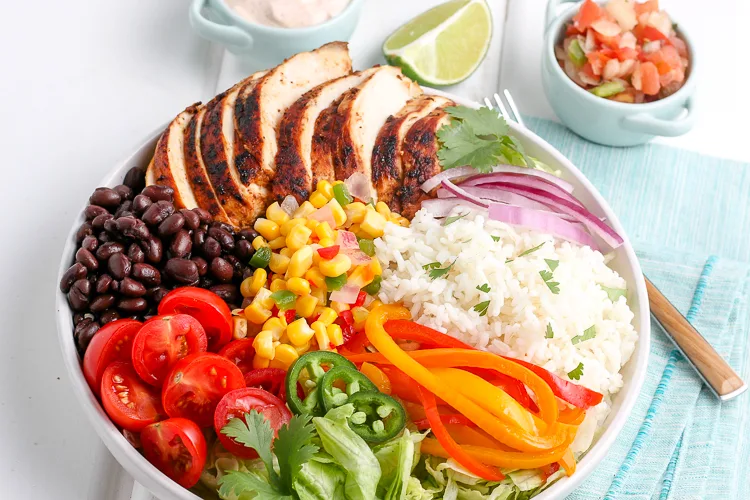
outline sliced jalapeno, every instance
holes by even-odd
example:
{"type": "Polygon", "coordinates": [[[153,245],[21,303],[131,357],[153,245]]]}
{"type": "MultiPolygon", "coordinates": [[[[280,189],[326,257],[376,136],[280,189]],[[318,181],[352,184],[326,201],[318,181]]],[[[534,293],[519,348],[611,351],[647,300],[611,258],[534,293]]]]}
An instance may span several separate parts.
{"type": "Polygon", "coordinates": [[[318,388],[318,395],[325,412],[347,403],[350,396],[360,391],[378,391],[377,387],[363,374],[354,368],[342,365],[329,370],[322,378],[318,388]],[[343,382],[344,387],[343,391],[337,382],[343,382]]]}
{"type": "Polygon", "coordinates": [[[380,443],[391,439],[400,433],[405,426],[406,418],[403,406],[393,398],[380,392],[370,392],[360,391],[349,396],[346,402],[354,406],[355,412],[349,420],[349,425],[351,429],[366,441],[372,443],[380,443]]]}
{"type": "Polygon", "coordinates": [[[318,394],[321,381],[326,373],[326,369],[330,370],[342,365],[356,371],[355,365],[341,355],[328,351],[312,351],[303,355],[294,362],[287,373],[285,381],[287,392],[287,402],[291,410],[297,414],[309,414],[315,416],[321,416],[326,412],[321,404],[318,394]],[[297,393],[297,387],[298,381],[306,397],[300,398],[297,393]]]}

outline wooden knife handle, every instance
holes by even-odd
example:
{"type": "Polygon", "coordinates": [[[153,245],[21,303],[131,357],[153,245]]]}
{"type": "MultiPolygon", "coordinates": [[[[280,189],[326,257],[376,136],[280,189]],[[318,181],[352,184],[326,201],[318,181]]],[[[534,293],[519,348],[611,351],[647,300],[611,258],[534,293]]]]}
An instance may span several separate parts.
{"type": "Polygon", "coordinates": [[[688,360],[707,384],[720,399],[727,400],[737,396],[746,390],[747,386],[731,367],[689,322],[653,284],[649,279],[644,276],[647,288],[651,312],[678,348],[688,360]]]}

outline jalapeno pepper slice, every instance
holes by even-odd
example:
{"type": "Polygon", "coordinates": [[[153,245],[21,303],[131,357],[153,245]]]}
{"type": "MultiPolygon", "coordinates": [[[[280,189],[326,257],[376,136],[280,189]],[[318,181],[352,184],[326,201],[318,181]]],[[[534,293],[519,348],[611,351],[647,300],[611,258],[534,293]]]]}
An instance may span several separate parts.
{"type": "Polygon", "coordinates": [[[318,395],[325,412],[347,403],[350,396],[360,391],[378,392],[377,387],[363,374],[354,368],[346,366],[337,366],[326,373],[322,378],[318,388],[318,395]],[[339,381],[344,383],[345,387],[344,390],[337,386],[339,381]]]}
{"type": "Polygon", "coordinates": [[[389,440],[398,435],[405,426],[405,412],[402,405],[392,397],[379,392],[370,392],[360,391],[349,396],[346,402],[354,406],[355,412],[349,420],[349,425],[351,429],[366,441],[372,443],[379,443],[389,440]]]}
{"type": "Polygon", "coordinates": [[[328,351],[312,351],[301,356],[291,366],[287,373],[285,381],[287,402],[291,410],[296,414],[309,414],[315,416],[323,416],[325,412],[318,395],[321,381],[327,371],[340,366],[344,366],[356,371],[356,366],[344,357],[336,353],[328,351]],[[300,397],[297,392],[298,381],[304,392],[304,397],[300,397]]]}

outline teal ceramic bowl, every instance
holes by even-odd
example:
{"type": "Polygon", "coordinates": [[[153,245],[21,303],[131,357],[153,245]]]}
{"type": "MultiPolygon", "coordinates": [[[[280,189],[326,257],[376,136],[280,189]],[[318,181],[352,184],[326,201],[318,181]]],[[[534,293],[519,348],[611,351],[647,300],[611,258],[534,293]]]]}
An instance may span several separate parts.
{"type": "Polygon", "coordinates": [[[270,67],[297,53],[312,50],[332,41],[348,41],[356,26],[360,16],[363,0],[352,0],[339,15],[321,24],[304,28],[279,28],[249,22],[228,6],[224,0],[193,0],[190,8],[189,17],[191,25],[199,35],[211,41],[225,45],[230,52],[240,55],[246,56],[261,65],[270,67]]]}
{"type": "Polygon", "coordinates": [[[693,104],[698,64],[693,43],[683,30],[679,30],[679,35],[687,43],[690,62],[684,85],[675,93],[661,100],[642,104],[621,103],[598,97],[580,87],[567,76],[556,60],[554,47],[562,42],[565,24],[573,17],[579,6],[578,2],[561,10],[563,4],[574,0],[549,0],[545,23],[545,36],[542,60],[542,84],[549,103],[560,120],[574,132],[590,141],[609,146],[631,146],[645,143],[657,136],[677,136],[685,134],[694,126],[693,104]]]}

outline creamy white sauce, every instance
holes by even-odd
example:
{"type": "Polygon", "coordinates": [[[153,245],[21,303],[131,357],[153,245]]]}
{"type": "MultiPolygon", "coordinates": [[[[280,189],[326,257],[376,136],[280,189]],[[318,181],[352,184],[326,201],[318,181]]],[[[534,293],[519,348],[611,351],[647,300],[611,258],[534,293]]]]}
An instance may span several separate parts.
{"type": "Polygon", "coordinates": [[[226,0],[228,6],[244,18],[250,22],[269,26],[287,28],[301,28],[320,24],[340,14],[351,0],[226,0]]]}

